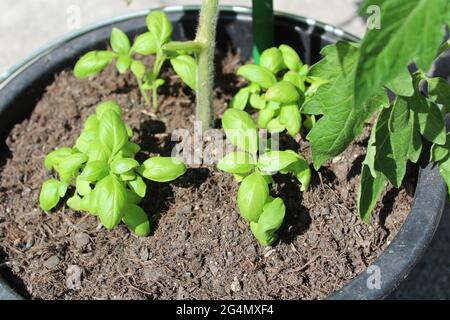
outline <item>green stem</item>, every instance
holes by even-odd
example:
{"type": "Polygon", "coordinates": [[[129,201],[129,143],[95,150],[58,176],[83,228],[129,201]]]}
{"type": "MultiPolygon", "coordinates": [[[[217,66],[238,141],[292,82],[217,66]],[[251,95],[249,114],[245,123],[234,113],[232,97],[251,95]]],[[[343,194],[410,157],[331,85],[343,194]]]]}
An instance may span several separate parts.
{"type": "Polygon", "coordinates": [[[274,19],[273,4],[273,0],[252,0],[253,10],[253,56],[255,64],[259,64],[260,55],[264,50],[269,48],[273,46],[274,30],[274,19]]]}
{"type": "Polygon", "coordinates": [[[201,121],[202,129],[205,130],[211,127],[213,122],[213,98],[214,76],[214,56],[217,20],[218,12],[218,0],[202,0],[202,8],[200,13],[199,24],[195,41],[201,44],[202,48],[200,52],[197,56],[198,65],[197,70],[197,85],[196,94],[197,98],[196,117],[197,121],[201,121]]]}
{"type": "Polygon", "coordinates": [[[138,85],[140,92],[143,97],[146,104],[146,105],[150,105],[150,100],[147,94],[143,88],[142,85],[142,80],[138,78],[137,79],[138,85]]]}
{"type": "Polygon", "coordinates": [[[437,57],[438,57],[449,49],[450,49],[450,40],[447,40],[447,41],[443,43],[440,47],[438,51],[437,57]]]}
{"type": "Polygon", "coordinates": [[[152,90],[152,100],[153,108],[155,112],[158,110],[158,100],[157,91],[157,87],[154,83],[153,85],[152,90]]]}

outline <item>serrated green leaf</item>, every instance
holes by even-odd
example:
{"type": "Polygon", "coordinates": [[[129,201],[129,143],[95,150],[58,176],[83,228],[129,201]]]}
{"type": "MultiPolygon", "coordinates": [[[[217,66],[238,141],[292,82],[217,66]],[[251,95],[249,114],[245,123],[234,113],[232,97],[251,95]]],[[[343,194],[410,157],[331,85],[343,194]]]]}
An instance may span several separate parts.
{"type": "Polygon", "coordinates": [[[107,176],[109,173],[109,166],[107,162],[106,161],[98,160],[93,160],[95,161],[90,161],[87,163],[80,176],[81,179],[85,181],[91,182],[95,182],[100,180],[107,176]]]}
{"type": "Polygon", "coordinates": [[[369,223],[372,212],[376,205],[378,200],[382,193],[387,180],[385,176],[381,173],[378,173],[375,178],[372,175],[368,166],[363,164],[362,168],[361,179],[358,191],[358,208],[359,214],[361,218],[365,223],[369,223]]]}
{"type": "Polygon", "coordinates": [[[121,159],[115,159],[110,165],[111,171],[117,174],[121,174],[139,166],[139,162],[134,159],[130,158],[125,158],[121,159]]]}
{"type": "Polygon", "coordinates": [[[281,226],[284,219],[286,209],[283,200],[280,198],[276,198],[264,205],[263,211],[258,221],[250,223],[252,233],[255,237],[262,245],[267,246],[271,245],[277,238],[275,233],[281,226]]]}
{"type": "Polygon", "coordinates": [[[245,151],[249,152],[251,154],[255,154],[258,149],[258,135],[256,126],[253,120],[249,114],[243,111],[236,109],[229,109],[223,114],[222,121],[222,126],[229,141],[234,145],[245,151]]]}
{"type": "Polygon", "coordinates": [[[186,167],[184,163],[178,159],[174,157],[153,157],[146,160],[143,164],[145,169],[143,172],[143,176],[148,179],[158,182],[167,182],[172,181],[183,175],[187,171],[186,167]]]}
{"type": "Polygon", "coordinates": [[[299,132],[301,128],[302,121],[300,111],[298,105],[294,104],[289,104],[291,105],[285,105],[281,107],[279,118],[281,124],[283,124],[286,128],[288,132],[292,137],[296,136],[299,132]]]}
{"type": "Polygon", "coordinates": [[[63,147],[53,151],[46,155],[44,162],[46,169],[49,170],[53,169],[53,167],[61,162],[61,161],[76,152],[71,148],[65,147],[63,147]]]}
{"type": "Polygon", "coordinates": [[[265,96],[266,100],[271,101],[277,102],[283,104],[292,104],[297,103],[300,98],[300,95],[297,88],[291,83],[287,81],[280,81],[272,86],[268,89],[265,96]]]}
{"type": "Polygon", "coordinates": [[[450,153],[450,133],[447,133],[446,140],[447,138],[445,145],[441,145],[433,144],[431,148],[431,160],[435,162],[438,162],[442,160],[447,157],[450,153]]]}
{"type": "Polygon", "coordinates": [[[100,72],[108,66],[112,61],[114,57],[113,53],[109,51],[93,51],[86,54],[79,59],[74,68],[74,74],[76,78],[80,79],[84,79],[96,74],[100,72]]]}
{"type": "Polygon", "coordinates": [[[446,111],[448,111],[450,107],[450,84],[443,79],[438,77],[439,78],[432,78],[427,80],[428,86],[428,95],[431,100],[436,103],[442,105],[446,107],[446,111]]]}
{"type": "Polygon", "coordinates": [[[411,129],[411,140],[409,146],[408,154],[408,158],[411,162],[416,163],[417,163],[420,157],[422,150],[422,137],[420,133],[419,128],[418,118],[414,116],[410,116],[410,121],[409,125],[411,129]]]}
{"type": "Polygon", "coordinates": [[[357,105],[362,103],[376,92],[378,88],[393,79],[414,59],[421,70],[428,70],[436,55],[444,35],[443,25],[445,20],[447,0],[384,0],[381,6],[381,28],[368,30],[361,44],[361,53],[356,74],[355,91],[355,100],[357,105]]]}
{"type": "Polygon", "coordinates": [[[136,176],[136,179],[131,181],[128,181],[128,184],[130,187],[139,197],[144,198],[145,196],[147,187],[145,183],[141,177],[140,176],[136,176]]]}
{"type": "Polygon", "coordinates": [[[273,74],[277,74],[280,71],[285,68],[285,65],[283,59],[283,55],[280,49],[279,49],[275,47],[264,50],[260,57],[260,65],[271,71],[273,74]]]}
{"type": "Polygon", "coordinates": [[[97,183],[95,190],[95,195],[98,214],[102,225],[106,228],[110,230],[117,226],[123,218],[127,197],[126,189],[118,179],[112,175],[109,175],[97,183]]]}
{"type": "Polygon", "coordinates": [[[274,85],[277,81],[275,75],[269,70],[261,66],[256,65],[252,64],[249,64],[242,66],[238,69],[237,74],[243,77],[249,81],[255,83],[261,87],[266,89],[274,85]]]}
{"type": "Polygon", "coordinates": [[[392,80],[388,82],[386,86],[393,92],[398,95],[403,96],[412,96],[414,93],[413,81],[410,72],[405,68],[392,80]]]}
{"type": "Polygon", "coordinates": [[[342,41],[323,49],[324,59],[313,67],[311,71],[312,75],[327,80],[327,83],[321,85],[314,96],[304,104],[303,111],[311,114],[313,110],[306,110],[306,105],[311,104],[324,114],[307,136],[311,144],[314,166],[316,170],[327,160],[341,153],[362,131],[363,125],[374,112],[389,104],[387,96],[384,90],[380,89],[378,93],[363,105],[355,105],[353,97],[354,93],[354,79],[357,59],[359,55],[357,46],[342,41]]]}
{"type": "Polygon", "coordinates": [[[253,170],[255,166],[253,158],[249,154],[245,152],[231,152],[224,157],[217,165],[218,169],[229,173],[238,174],[245,174],[249,173],[253,170]]]}
{"type": "Polygon", "coordinates": [[[42,209],[43,210],[47,212],[54,208],[58,204],[60,197],[59,192],[60,182],[54,179],[49,179],[43,183],[40,193],[39,198],[40,205],[42,209]]]}
{"type": "Polygon", "coordinates": [[[412,97],[405,98],[407,101],[410,108],[414,115],[416,121],[417,121],[420,133],[430,142],[443,145],[446,141],[446,133],[444,119],[442,114],[437,105],[433,102],[426,99],[419,91],[416,86],[416,91],[412,97]]]}
{"type": "Polygon", "coordinates": [[[244,178],[239,188],[238,192],[237,201],[241,216],[247,221],[252,221],[257,222],[262,212],[268,196],[269,196],[269,191],[267,183],[263,176],[259,172],[255,172],[250,175],[244,178]]]}
{"type": "Polygon", "coordinates": [[[150,224],[147,216],[144,210],[138,206],[134,204],[126,204],[124,208],[124,212],[123,221],[132,232],[138,236],[145,237],[149,235],[150,231],[150,224]]]}
{"type": "Polygon", "coordinates": [[[404,97],[398,97],[391,108],[382,110],[380,114],[377,122],[375,143],[376,147],[376,151],[374,165],[375,170],[384,174],[395,187],[399,188],[406,172],[407,161],[408,159],[409,143],[411,140],[411,130],[409,127],[410,113],[408,104],[404,97]]]}
{"type": "Polygon", "coordinates": [[[177,57],[170,59],[171,64],[175,71],[181,78],[192,90],[196,90],[196,76],[197,64],[196,60],[192,57],[188,55],[178,55],[177,57]]]}
{"type": "Polygon", "coordinates": [[[287,45],[283,44],[279,48],[282,53],[284,63],[290,71],[291,70],[297,72],[299,71],[303,64],[299,56],[293,48],[287,45]]]}
{"type": "Polygon", "coordinates": [[[168,17],[164,12],[160,11],[153,11],[147,16],[146,21],[147,26],[150,32],[155,38],[159,43],[161,45],[167,42],[171,36],[173,30],[172,26],[168,17]]]}
{"type": "Polygon", "coordinates": [[[102,145],[103,145],[109,150],[110,150],[112,155],[115,155],[125,145],[128,140],[128,136],[125,124],[119,115],[115,112],[111,110],[106,110],[102,115],[99,126],[99,139],[102,145]]]}
{"type": "Polygon", "coordinates": [[[142,55],[148,55],[155,54],[157,51],[157,42],[153,35],[149,32],[146,32],[136,37],[135,41],[132,48],[131,47],[131,52],[135,52],[142,55]]]}

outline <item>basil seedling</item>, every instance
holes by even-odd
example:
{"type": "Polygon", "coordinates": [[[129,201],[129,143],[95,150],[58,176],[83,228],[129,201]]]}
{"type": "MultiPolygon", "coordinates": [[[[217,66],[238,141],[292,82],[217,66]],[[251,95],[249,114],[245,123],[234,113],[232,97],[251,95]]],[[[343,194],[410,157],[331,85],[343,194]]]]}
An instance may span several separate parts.
{"type": "Polygon", "coordinates": [[[252,233],[262,245],[271,245],[276,239],[276,232],[281,226],[285,213],[285,206],[281,198],[271,198],[269,191],[269,186],[273,181],[271,176],[278,172],[282,174],[292,173],[297,178],[301,185],[301,191],[305,191],[309,185],[311,177],[311,171],[308,163],[302,156],[291,150],[281,151],[268,150],[258,158],[258,128],[248,113],[237,109],[229,109],[223,114],[222,123],[227,139],[241,150],[227,154],[216,166],[221,170],[233,174],[237,181],[241,183],[238,191],[237,200],[240,213],[243,218],[250,223],[252,233]]]}
{"type": "MultiPolygon", "coordinates": [[[[321,83],[319,79],[308,77],[309,67],[303,64],[299,56],[293,48],[283,44],[277,48],[275,47],[266,50],[260,55],[260,65],[248,64],[238,68],[237,74],[249,81],[249,85],[239,90],[232,100],[231,107],[242,111],[249,105],[259,111],[258,123],[259,127],[268,129],[270,133],[286,131],[292,136],[297,135],[302,127],[302,112],[301,107],[304,101],[310,97],[321,83]]],[[[305,129],[310,130],[315,123],[315,116],[310,114],[303,114],[305,129]]]]}
{"type": "Polygon", "coordinates": [[[41,208],[45,211],[49,211],[57,206],[61,198],[65,197],[70,186],[75,186],[75,193],[65,202],[69,207],[78,211],[84,211],[99,217],[102,225],[108,229],[115,228],[122,220],[137,236],[147,236],[150,231],[150,224],[146,213],[138,205],[146,193],[146,185],[142,177],[159,182],[168,182],[176,179],[185,173],[186,167],[179,159],[167,157],[151,157],[141,165],[134,157],[141,147],[130,141],[133,132],[125,124],[121,117],[122,111],[119,105],[111,100],[97,106],[96,113],[87,118],[82,132],[72,148],[64,147],[49,153],[45,158],[45,167],[49,170],[55,170],[59,176],[59,180],[49,179],[42,186],[39,198],[41,208]]]}
{"type": "Polygon", "coordinates": [[[170,59],[175,71],[188,86],[194,90],[196,87],[196,79],[195,75],[196,65],[196,61],[190,56],[179,50],[162,50],[163,46],[169,42],[173,31],[172,26],[166,14],[161,11],[153,11],[147,16],[146,20],[148,31],[142,34],[138,35],[132,46],[128,37],[124,32],[117,28],[112,29],[110,40],[111,50],[93,51],[87,53],[79,59],[74,68],[74,75],[80,80],[99,73],[115,60],[115,64],[118,71],[122,74],[130,70],[135,77],[142,95],[147,104],[151,104],[147,91],[152,90],[153,107],[156,111],[158,106],[157,89],[164,84],[164,80],[159,78],[161,69],[166,60],[170,59]],[[135,54],[138,54],[142,56],[155,55],[155,59],[151,70],[148,70],[142,61],[136,59],[135,54]]]}

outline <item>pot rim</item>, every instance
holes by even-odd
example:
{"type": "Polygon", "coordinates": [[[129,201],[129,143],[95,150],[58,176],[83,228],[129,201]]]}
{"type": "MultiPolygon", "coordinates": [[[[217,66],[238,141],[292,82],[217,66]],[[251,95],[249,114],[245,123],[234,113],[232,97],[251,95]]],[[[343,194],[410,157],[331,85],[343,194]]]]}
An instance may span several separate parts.
{"type": "MultiPolygon", "coordinates": [[[[398,286],[407,276],[412,268],[420,259],[431,241],[439,223],[445,203],[447,191],[446,186],[436,166],[430,164],[420,169],[412,208],[400,230],[389,245],[374,262],[342,288],[332,294],[327,298],[332,300],[361,299],[377,299],[384,298],[398,286]],[[381,284],[379,288],[374,282],[370,287],[370,282],[377,273],[380,272],[381,284]]],[[[110,25],[132,19],[144,17],[151,11],[162,10],[168,13],[173,13],[187,11],[196,11],[200,10],[200,5],[182,5],[148,9],[104,20],[63,36],[47,45],[42,47],[0,75],[0,91],[13,79],[37,60],[65,43],[85,34],[110,25]]],[[[275,14],[280,17],[286,17],[304,24],[324,30],[326,34],[339,38],[345,38],[352,41],[360,41],[358,37],[325,23],[288,13],[276,11],[275,14]]],[[[23,299],[23,297],[13,289],[9,285],[0,275],[0,299],[23,299]]],[[[219,10],[240,14],[251,15],[251,8],[242,6],[221,6],[219,10]]]]}

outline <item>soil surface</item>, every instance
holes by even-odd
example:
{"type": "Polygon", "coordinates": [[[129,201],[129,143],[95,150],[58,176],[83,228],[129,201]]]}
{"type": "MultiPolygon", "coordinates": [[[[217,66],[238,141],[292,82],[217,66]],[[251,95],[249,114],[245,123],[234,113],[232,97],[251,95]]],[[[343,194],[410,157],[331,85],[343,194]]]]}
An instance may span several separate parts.
{"type": "MultiPolygon", "coordinates": [[[[379,256],[399,230],[411,207],[416,177],[414,169],[410,171],[401,190],[388,187],[372,218],[371,227],[361,223],[356,211],[356,195],[361,163],[364,157],[368,126],[363,137],[314,175],[309,190],[301,193],[295,180],[288,176],[276,176],[273,194],[283,198],[287,207],[286,217],[279,234],[280,240],[271,247],[263,248],[254,238],[247,223],[239,216],[236,200],[238,186],[231,175],[217,171],[213,166],[204,165],[189,169],[186,175],[171,184],[148,183],[148,195],[141,204],[151,218],[152,234],[145,238],[137,238],[123,224],[111,232],[101,228],[96,217],[74,211],[62,205],[48,215],[39,208],[38,197],[41,184],[52,175],[44,169],[43,161],[46,154],[58,147],[73,145],[81,130],[84,119],[93,112],[96,104],[109,99],[116,99],[124,110],[124,119],[134,132],[133,140],[142,146],[140,161],[151,155],[169,155],[174,143],[170,141],[170,133],[177,128],[192,128],[194,120],[194,96],[169,70],[163,73],[167,83],[161,89],[159,118],[154,117],[142,100],[131,75],[118,75],[113,68],[109,68],[100,75],[84,81],[77,81],[69,70],[61,72],[48,88],[29,118],[14,127],[6,140],[7,148],[0,155],[0,242],[1,254],[0,271],[23,295],[37,299],[321,299],[343,286],[379,256]]],[[[233,74],[241,62],[237,56],[228,54],[218,68],[215,110],[219,116],[223,113],[233,94],[242,83],[233,74]]],[[[309,158],[309,149],[306,142],[284,137],[281,144],[295,148],[309,158]]]]}

